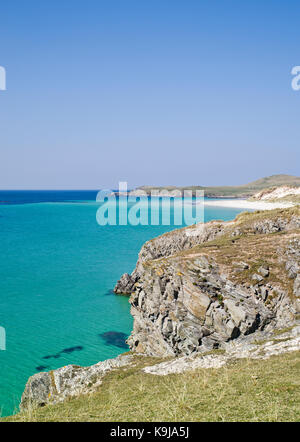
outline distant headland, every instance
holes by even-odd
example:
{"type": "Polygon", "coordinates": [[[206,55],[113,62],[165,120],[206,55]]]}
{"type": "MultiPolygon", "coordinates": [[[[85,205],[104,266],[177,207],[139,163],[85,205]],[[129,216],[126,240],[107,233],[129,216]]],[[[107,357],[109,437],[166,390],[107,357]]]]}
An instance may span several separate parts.
{"type": "Polygon", "coordinates": [[[154,186],[146,185],[138,187],[130,192],[130,195],[135,196],[139,196],[139,194],[146,192],[148,195],[157,193],[161,195],[162,191],[167,191],[171,192],[175,190],[180,190],[182,193],[185,190],[203,190],[206,197],[213,198],[249,198],[259,191],[264,189],[286,185],[300,187],[300,177],[282,174],[278,174],[262,178],[250,183],[241,185],[233,186],[196,186],[198,185],[180,187],[174,186],[154,186]]]}

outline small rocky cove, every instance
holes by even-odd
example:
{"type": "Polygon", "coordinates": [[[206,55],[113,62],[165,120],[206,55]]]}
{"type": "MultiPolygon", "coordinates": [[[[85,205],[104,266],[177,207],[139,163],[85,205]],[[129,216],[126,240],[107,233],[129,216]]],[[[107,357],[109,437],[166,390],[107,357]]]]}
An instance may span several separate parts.
{"type": "Polygon", "coordinates": [[[181,372],[198,368],[218,368],[234,359],[243,358],[263,359],[278,354],[300,349],[300,206],[289,209],[240,214],[233,222],[214,221],[173,231],[145,243],[140,252],[136,267],[132,274],[124,274],[115,286],[115,293],[128,295],[134,322],[133,330],[128,340],[131,352],[114,359],[101,362],[90,367],[67,366],[50,372],[38,373],[29,379],[22,397],[21,409],[60,402],[68,398],[95,391],[101,384],[104,377],[110,371],[135,364],[136,354],[149,358],[149,365],[142,369],[145,373],[159,375],[181,372]],[[153,357],[159,358],[156,363],[153,357]]]}

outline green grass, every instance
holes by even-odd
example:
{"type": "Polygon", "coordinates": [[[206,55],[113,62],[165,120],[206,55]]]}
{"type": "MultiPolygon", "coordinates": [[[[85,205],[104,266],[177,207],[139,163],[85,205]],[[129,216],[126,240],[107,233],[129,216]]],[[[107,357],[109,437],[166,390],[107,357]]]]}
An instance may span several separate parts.
{"type": "Polygon", "coordinates": [[[163,376],[155,376],[141,372],[141,367],[146,364],[147,358],[140,358],[136,366],[128,369],[119,369],[107,375],[98,392],[73,399],[56,405],[52,405],[18,414],[2,420],[10,421],[169,421],[300,421],[300,394],[299,385],[300,351],[263,360],[241,360],[219,369],[199,369],[193,372],[163,376]]]}

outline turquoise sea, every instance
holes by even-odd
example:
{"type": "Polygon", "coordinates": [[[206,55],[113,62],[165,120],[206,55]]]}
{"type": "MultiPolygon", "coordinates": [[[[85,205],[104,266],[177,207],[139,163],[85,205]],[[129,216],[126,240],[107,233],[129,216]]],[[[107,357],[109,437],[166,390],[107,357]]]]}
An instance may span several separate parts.
{"type": "MultiPolygon", "coordinates": [[[[145,241],[174,228],[173,226],[99,226],[96,221],[96,213],[99,206],[96,202],[96,192],[73,191],[69,192],[8,192],[0,191],[0,325],[6,329],[6,351],[0,351],[0,409],[3,416],[17,411],[21,395],[28,377],[35,373],[57,368],[68,364],[89,365],[127,351],[125,340],[130,333],[132,326],[128,298],[114,295],[112,289],[122,273],[133,271],[139,251],[145,241]]],[[[215,219],[232,220],[241,210],[209,207],[205,211],[205,221],[215,219]]]]}

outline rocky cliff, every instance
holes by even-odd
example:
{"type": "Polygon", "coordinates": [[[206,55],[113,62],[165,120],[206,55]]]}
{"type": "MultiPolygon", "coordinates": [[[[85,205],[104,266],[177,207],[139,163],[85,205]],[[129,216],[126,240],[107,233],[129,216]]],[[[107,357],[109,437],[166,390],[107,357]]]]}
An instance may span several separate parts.
{"type": "Polygon", "coordinates": [[[214,222],[178,230],[166,234],[146,243],[141,250],[136,268],[132,275],[124,275],[114,288],[117,293],[130,292],[131,313],[134,319],[134,329],[128,341],[131,350],[155,356],[171,356],[186,355],[224,346],[227,341],[241,338],[259,330],[271,330],[288,326],[294,323],[300,310],[300,207],[291,209],[240,215],[233,223],[214,222]]]}
{"type": "Polygon", "coordinates": [[[125,274],[114,288],[117,293],[129,293],[134,325],[132,333],[128,340],[132,353],[88,367],[80,367],[72,365],[48,372],[38,373],[29,379],[22,397],[21,406],[23,410],[63,401],[67,399],[96,391],[102,384],[104,377],[111,371],[132,369],[137,363],[138,353],[142,353],[145,358],[143,371],[147,374],[165,375],[200,368],[220,367],[233,359],[244,358],[262,359],[273,355],[300,350],[300,327],[296,325],[299,321],[300,303],[300,206],[289,209],[240,214],[232,223],[215,221],[204,225],[197,225],[173,231],[147,242],[141,249],[135,270],[131,275],[125,274]],[[172,357],[161,361],[146,356],[172,357]]]}

